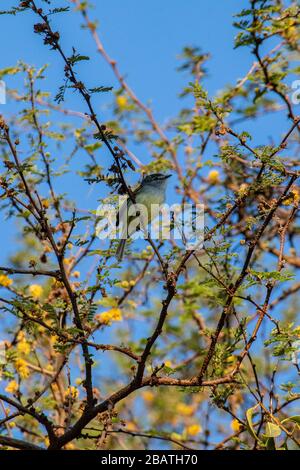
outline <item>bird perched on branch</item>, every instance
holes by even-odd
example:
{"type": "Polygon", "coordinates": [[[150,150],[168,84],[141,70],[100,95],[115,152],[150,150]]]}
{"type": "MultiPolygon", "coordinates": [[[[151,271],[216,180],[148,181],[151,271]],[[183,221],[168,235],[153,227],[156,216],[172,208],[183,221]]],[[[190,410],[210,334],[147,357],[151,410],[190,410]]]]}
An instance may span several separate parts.
{"type": "Polygon", "coordinates": [[[155,173],[146,176],[142,181],[138,188],[133,191],[133,196],[134,202],[131,199],[127,199],[120,209],[118,216],[118,222],[125,226],[121,233],[121,239],[116,251],[116,256],[119,262],[122,260],[126,242],[129,237],[135,233],[139,228],[145,230],[148,224],[156,215],[153,206],[156,207],[164,203],[166,194],[167,180],[171,175],[165,175],[161,173],[155,173]],[[147,215],[146,220],[142,213],[132,211],[134,204],[138,209],[143,206],[147,215]],[[130,215],[131,210],[134,215],[130,215]]]}

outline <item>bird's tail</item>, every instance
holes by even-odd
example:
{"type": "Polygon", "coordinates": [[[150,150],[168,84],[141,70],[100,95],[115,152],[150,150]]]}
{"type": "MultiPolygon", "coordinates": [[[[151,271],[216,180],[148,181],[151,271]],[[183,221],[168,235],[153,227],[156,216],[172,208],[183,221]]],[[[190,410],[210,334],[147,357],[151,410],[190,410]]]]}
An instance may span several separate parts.
{"type": "Polygon", "coordinates": [[[126,239],[121,239],[118,245],[116,252],[116,257],[119,262],[122,260],[124,252],[126,241],[126,239]]]}

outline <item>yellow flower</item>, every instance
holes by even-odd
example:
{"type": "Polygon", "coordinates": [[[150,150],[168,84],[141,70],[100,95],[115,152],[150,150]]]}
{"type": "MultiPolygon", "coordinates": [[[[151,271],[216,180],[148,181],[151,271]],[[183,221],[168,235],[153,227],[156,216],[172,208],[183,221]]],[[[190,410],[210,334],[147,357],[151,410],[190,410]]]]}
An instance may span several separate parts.
{"type": "Polygon", "coordinates": [[[52,247],[50,245],[46,244],[44,244],[44,252],[47,253],[51,253],[52,251],[52,247]]]}
{"type": "Polygon", "coordinates": [[[22,330],[20,330],[17,336],[18,341],[21,341],[25,339],[25,332],[22,330]]]}
{"type": "Polygon", "coordinates": [[[30,353],[31,349],[30,345],[26,340],[25,338],[21,340],[17,343],[17,351],[22,354],[27,355],[30,353]]]}
{"type": "Polygon", "coordinates": [[[29,377],[29,370],[27,365],[24,359],[18,358],[15,362],[15,367],[17,371],[22,379],[25,379],[29,377]]]}
{"type": "Polygon", "coordinates": [[[283,36],[288,40],[292,42],[296,42],[298,38],[297,28],[296,27],[292,25],[293,26],[287,26],[287,27],[282,33],[283,36]]]}
{"type": "Polygon", "coordinates": [[[183,437],[181,434],[174,432],[172,432],[170,437],[172,437],[170,438],[178,441],[181,441],[183,437]]]}
{"type": "Polygon", "coordinates": [[[73,260],[70,258],[65,258],[64,260],[64,264],[67,266],[69,266],[72,262],[73,260]]]}
{"type": "Polygon", "coordinates": [[[282,203],[283,205],[287,206],[293,204],[296,206],[298,206],[300,199],[300,193],[298,189],[296,188],[294,189],[292,189],[288,195],[286,197],[282,203]]]}
{"type": "Polygon", "coordinates": [[[154,399],[154,393],[150,391],[144,391],[142,394],[143,399],[147,402],[152,402],[154,399]]]}
{"type": "Polygon", "coordinates": [[[80,276],[80,272],[78,271],[73,271],[72,276],[75,278],[79,278],[80,276]]]}
{"type": "Polygon", "coordinates": [[[231,355],[227,357],[226,360],[227,363],[232,364],[234,362],[235,358],[235,356],[233,355],[231,355]]]}
{"type": "Polygon", "coordinates": [[[73,450],[75,449],[75,445],[71,442],[70,442],[65,445],[65,449],[69,450],[73,450]]]}
{"type": "Polygon", "coordinates": [[[120,309],[118,308],[113,308],[110,312],[111,318],[112,316],[113,321],[121,321],[122,319],[122,313],[120,309]]]}
{"type": "Polygon", "coordinates": [[[81,385],[83,381],[81,377],[80,379],[79,377],[75,379],[76,386],[77,385],[81,385]]]}
{"type": "Polygon", "coordinates": [[[17,392],[18,390],[18,383],[14,380],[13,380],[9,382],[5,389],[5,390],[7,393],[11,393],[13,394],[17,392]]]}
{"type": "Polygon", "coordinates": [[[300,336],[300,326],[298,326],[293,330],[293,334],[297,334],[295,335],[300,336]]]}
{"type": "Polygon", "coordinates": [[[48,209],[50,205],[50,201],[47,199],[43,199],[42,202],[43,207],[46,209],[48,209]]]}
{"type": "Polygon", "coordinates": [[[12,421],[8,423],[9,427],[11,428],[15,428],[16,427],[16,423],[12,421]]]}
{"type": "Polygon", "coordinates": [[[42,296],[43,292],[43,287],[38,284],[33,284],[29,286],[29,292],[32,297],[37,300],[42,296]]]}
{"type": "Polygon", "coordinates": [[[135,431],[137,428],[135,424],[136,423],[129,421],[131,422],[127,422],[126,425],[126,429],[129,431],[135,431]]]}
{"type": "Polygon", "coordinates": [[[195,436],[201,432],[202,430],[201,426],[198,424],[193,424],[188,426],[187,425],[186,432],[191,436],[195,436]]]}
{"type": "Polygon", "coordinates": [[[191,416],[193,414],[194,410],[195,409],[191,406],[184,403],[178,403],[176,407],[176,411],[180,414],[187,416],[191,416]]]}
{"type": "Polygon", "coordinates": [[[79,129],[75,129],[74,134],[74,135],[76,138],[80,138],[82,133],[83,132],[79,129]]]}
{"type": "Polygon", "coordinates": [[[240,431],[241,427],[241,425],[237,419],[233,419],[231,422],[231,428],[235,433],[240,431]]]}
{"type": "Polygon", "coordinates": [[[57,392],[58,392],[58,386],[55,382],[53,383],[52,383],[51,387],[54,393],[57,392]]]}
{"type": "Polygon", "coordinates": [[[120,287],[125,288],[125,289],[129,287],[129,282],[125,280],[120,283],[120,287]]]}
{"type": "Polygon", "coordinates": [[[69,386],[65,392],[65,398],[69,398],[76,399],[78,397],[79,393],[77,388],[73,386],[69,386]]]}
{"type": "Polygon", "coordinates": [[[241,184],[238,191],[238,195],[241,197],[245,196],[246,195],[248,191],[249,185],[245,183],[241,184]]]}
{"type": "Polygon", "coordinates": [[[170,360],[166,360],[164,363],[166,367],[171,368],[175,367],[174,366],[170,360]]]}
{"type": "Polygon", "coordinates": [[[13,282],[9,277],[3,274],[0,274],[0,286],[7,287],[11,286],[11,285],[13,282]]]}
{"type": "Polygon", "coordinates": [[[218,170],[211,170],[208,175],[207,178],[208,182],[213,185],[219,183],[220,181],[219,174],[218,170]]]}
{"type": "Polygon", "coordinates": [[[57,342],[58,338],[58,336],[54,334],[55,335],[51,335],[49,339],[50,339],[50,343],[53,344],[55,344],[57,342]]]}
{"type": "Polygon", "coordinates": [[[109,325],[114,321],[122,321],[122,313],[120,309],[118,308],[112,308],[111,310],[107,311],[104,312],[95,316],[95,318],[98,322],[102,324],[109,325]]]}
{"type": "Polygon", "coordinates": [[[116,102],[118,106],[120,109],[124,109],[126,108],[128,104],[127,97],[123,95],[120,95],[116,97],[116,102]]]}

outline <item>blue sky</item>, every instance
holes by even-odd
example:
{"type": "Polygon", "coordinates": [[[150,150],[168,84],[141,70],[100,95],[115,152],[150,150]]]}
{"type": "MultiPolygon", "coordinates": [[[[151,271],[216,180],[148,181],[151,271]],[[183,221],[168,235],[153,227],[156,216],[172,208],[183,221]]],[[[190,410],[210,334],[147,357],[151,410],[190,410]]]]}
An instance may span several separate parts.
{"type": "MultiPolygon", "coordinates": [[[[205,81],[205,85],[210,95],[214,95],[228,84],[233,84],[247,73],[253,62],[250,51],[244,48],[234,49],[234,37],[238,31],[232,26],[234,15],[242,9],[241,1],[235,0],[207,2],[196,0],[185,2],[178,0],[154,0],[150,2],[141,2],[137,0],[115,0],[111,2],[96,2],[96,6],[91,12],[91,19],[99,19],[99,34],[110,56],[116,60],[127,81],[143,102],[151,102],[155,117],[162,123],[176,115],[182,106],[182,101],[177,97],[190,78],[184,73],[179,73],[175,70],[179,65],[178,57],[185,45],[200,46],[203,51],[211,53],[211,58],[207,64],[209,75],[205,81]]],[[[62,83],[63,67],[60,56],[43,45],[42,37],[33,33],[33,26],[38,20],[30,13],[23,13],[15,16],[6,15],[0,16],[1,52],[0,68],[11,66],[22,60],[37,67],[49,64],[45,81],[41,82],[43,89],[51,91],[54,96],[62,83]]],[[[53,15],[53,29],[60,31],[62,47],[70,56],[73,45],[80,54],[91,56],[91,60],[77,64],[78,75],[90,88],[101,85],[118,87],[115,77],[105,62],[95,51],[95,44],[88,31],[81,27],[82,21],[80,14],[74,13],[53,15]]],[[[70,177],[64,177],[56,181],[57,191],[64,191],[76,198],[79,207],[96,209],[101,192],[107,190],[98,186],[90,187],[73,173],[70,177]]],[[[243,129],[254,133],[256,144],[269,144],[271,134],[279,139],[286,128],[286,116],[277,115],[262,117],[258,123],[243,123],[243,129]]],[[[0,218],[2,229],[0,233],[0,244],[6,248],[0,252],[0,263],[7,263],[7,254],[15,251],[15,222],[4,221],[2,212],[0,218]]],[[[94,105],[101,121],[110,118],[108,103],[111,98],[110,94],[94,95],[94,105]]],[[[64,106],[85,112],[86,108],[79,95],[68,91],[64,106]]],[[[0,105],[0,112],[7,116],[16,111],[16,104],[8,99],[7,105],[0,105]]],[[[22,85],[19,78],[8,76],[5,82],[10,89],[22,85]]],[[[104,163],[110,158],[105,149],[100,149],[98,156],[104,163]]],[[[67,0],[52,1],[52,7],[71,5],[67,0]]],[[[10,0],[5,2],[5,8],[15,5],[15,1],[10,0]]],[[[138,154],[142,162],[147,156],[138,154]]],[[[36,4],[45,7],[45,3],[41,1],[36,4]]],[[[64,122],[64,116],[59,115],[60,122],[64,122]]],[[[170,187],[176,182],[172,177],[170,187]]],[[[77,121],[77,125],[81,126],[81,120],[77,121]]],[[[65,151],[63,145],[61,151],[65,151]]]]}
{"type": "MultiPolygon", "coordinates": [[[[178,63],[176,58],[184,45],[200,45],[203,50],[211,52],[209,90],[215,92],[226,84],[242,76],[248,69],[251,64],[251,57],[241,50],[232,51],[233,38],[237,31],[232,27],[232,17],[241,7],[241,2],[237,0],[207,2],[195,0],[184,2],[177,0],[142,2],[135,0],[115,0],[111,2],[98,2],[92,14],[95,18],[99,19],[101,37],[111,56],[116,58],[122,71],[126,74],[129,82],[143,100],[152,100],[158,118],[163,120],[174,114],[178,108],[176,97],[185,78],[174,72],[178,63]]],[[[35,20],[31,14],[24,13],[15,17],[2,16],[0,20],[1,28],[1,67],[13,64],[21,58],[26,62],[41,65],[48,61],[51,65],[51,81],[55,87],[57,83],[57,68],[61,64],[55,53],[48,52],[42,43],[41,38],[32,33],[32,25],[35,20]]],[[[79,28],[80,15],[57,15],[52,19],[62,36],[62,43],[65,49],[75,46],[80,52],[87,55],[94,51],[94,45],[87,32],[79,28]]],[[[112,83],[115,79],[104,63],[94,60],[82,68],[83,79],[88,78],[90,82],[112,83]]],[[[53,6],[69,4],[63,1],[53,1],[53,6]]],[[[4,4],[15,5],[14,1],[8,0],[4,4]]]]}
{"type": "MultiPolygon", "coordinates": [[[[207,65],[209,74],[204,84],[212,97],[227,84],[234,83],[247,73],[253,62],[250,51],[244,48],[234,49],[234,37],[238,31],[232,26],[234,14],[240,11],[243,2],[235,0],[207,2],[196,0],[185,2],[178,0],[143,2],[136,0],[115,0],[111,2],[96,2],[96,6],[91,13],[91,18],[99,20],[99,34],[110,56],[116,59],[120,69],[133,89],[143,102],[151,101],[155,116],[161,123],[176,115],[182,106],[182,101],[177,96],[190,79],[185,73],[179,73],[175,70],[179,65],[178,56],[185,45],[200,46],[202,50],[212,55],[207,65]]],[[[49,64],[46,80],[42,83],[43,89],[50,90],[54,96],[62,82],[63,67],[60,56],[43,45],[42,37],[33,33],[33,25],[37,20],[32,13],[22,13],[15,17],[7,15],[0,16],[1,51],[0,68],[11,66],[22,60],[37,67],[49,64]]],[[[73,45],[80,54],[91,56],[91,60],[77,64],[78,76],[90,87],[102,85],[119,87],[110,69],[101,57],[95,53],[95,44],[88,31],[81,27],[82,19],[78,13],[53,15],[53,29],[60,31],[62,47],[70,56],[73,45]]],[[[90,188],[74,174],[70,177],[58,179],[56,185],[58,192],[62,190],[76,197],[79,205],[91,209],[96,209],[100,193],[99,186],[90,188]]],[[[274,113],[271,120],[269,116],[262,117],[258,123],[243,123],[243,129],[255,133],[255,144],[269,144],[271,135],[280,140],[280,135],[287,129],[286,116],[274,113]]],[[[8,253],[14,252],[15,222],[4,221],[2,213],[0,219],[2,227],[0,234],[0,244],[7,249],[1,250],[0,257],[1,264],[6,262],[8,253]]],[[[94,105],[101,121],[111,117],[107,102],[112,99],[109,94],[95,95],[94,105]]],[[[65,106],[85,112],[86,108],[80,97],[72,92],[67,92],[65,106]]],[[[8,103],[0,106],[0,112],[7,116],[16,111],[16,104],[8,99],[8,103]]],[[[20,78],[8,76],[5,82],[9,88],[20,86],[20,78]]],[[[105,149],[100,149],[98,156],[104,163],[110,158],[105,149]]],[[[69,5],[68,1],[61,0],[52,2],[52,7],[69,5]]],[[[6,8],[15,5],[15,1],[9,0],[4,3],[6,8]]],[[[142,162],[147,156],[138,154],[142,162]]],[[[37,5],[46,6],[41,0],[37,5]]],[[[64,117],[60,115],[58,120],[63,121],[64,117]]],[[[170,185],[176,183],[172,177],[170,185]]],[[[62,145],[61,153],[66,151],[62,145]]]]}
{"type": "MultiPolygon", "coordinates": [[[[208,2],[193,0],[186,2],[178,0],[143,2],[136,0],[117,0],[110,2],[95,2],[96,6],[91,13],[92,19],[98,18],[100,36],[110,56],[117,60],[120,70],[140,99],[144,102],[152,103],[155,118],[162,123],[175,116],[182,106],[182,100],[178,99],[179,93],[189,80],[187,74],[175,71],[180,64],[178,57],[185,45],[200,46],[202,50],[212,55],[207,65],[209,73],[205,83],[211,97],[228,84],[232,84],[245,75],[251,66],[253,59],[249,51],[243,48],[233,50],[234,37],[238,31],[232,26],[233,15],[241,10],[241,1],[235,0],[208,2]]],[[[33,32],[33,25],[37,20],[32,13],[25,13],[15,16],[0,16],[1,51],[0,69],[16,64],[19,59],[38,67],[48,64],[47,77],[42,86],[54,96],[62,82],[63,67],[60,57],[54,52],[45,47],[41,37],[33,32]]],[[[77,14],[61,14],[53,16],[53,29],[60,31],[62,47],[69,56],[73,45],[80,54],[91,56],[92,60],[76,65],[79,75],[89,88],[101,85],[119,87],[113,73],[101,57],[95,53],[95,44],[89,33],[81,27],[81,16],[77,14]]],[[[79,177],[73,176],[56,182],[56,186],[59,191],[61,186],[72,195],[80,195],[82,205],[93,209],[97,208],[98,188],[87,188],[79,182],[79,177]]],[[[261,118],[261,126],[247,124],[246,130],[255,132],[255,144],[268,143],[269,136],[278,128],[278,135],[284,129],[282,117],[274,115],[272,119],[261,118]]],[[[94,105],[100,120],[105,120],[110,117],[108,102],[111,98],[107,95],[95,95],[94,105]]],[[[65,106],[85,112],[85,106],[78,94],[68,92],[65,106]]],[[[0,105],[0,112],[8,115],[16,110],[16,103],[8,101],[7,106],[0,105]]],[[[20,86],[20,79],[8,76],[6,80],[7,86],[11,88],[20,86]]],[[[8,243],[12,234],[11,230],[3,230],[0,239],[8,243]]],[[[99,152],[99,157],[104,162],[110,158],[105,149],[99,152]]],[[[52,7],[70,5],[68,1],[52,1],[52,7]]],[[[14,0],[5,1],[6,9],[16,4],[14,0]]],[[[138,155],[142,161],[148,160],[148,155],[138,155]]],[[[46,8],[46,4],[41,1],[36,3],[46,8]]],[[[59,115],[59,121],[63,122],[63,117],[59,115]]],[[[0,259],[6,254],[2,253],[0,259]]]]}
{"type": "MultiPolygon", "coordinates": [[[[212,55],[207,65],[209,75],[204,84],[212,96],[228,84],[232,84],[245,75],[253,63],[253,58],[248,50],[241,48],[234,51],[233,44],[237,30],[232,26],[233,15],[249,3],[238,0],[217,0],[209,2],[197,0],[153,0],[149,3],[138,0],[113,0],[108,2],[98,1],[91,15],[99,20],[99,33],[110,56],[116,59],[120,69],[133,89],[142,101],[152,103],[155,117],[162,123],[175,115],[181,109],[182,103],[177,96],[188,81],[188,76],[175,70],[179,65],[178,56],[185,45],[200,46],[204,52],[208,52],[212,55]]],[[[33,25],[36,21],[32,14],[25,13],[15,16],[0,16],[0,68],[15,65],[19,59],[39,67],[48,62],[49,66],[46,82],[42,86],[56,94],[62,80],[62,62],[56,53],[47,49],[43,44],[41,37],[33,33],[33,25]]],[[[95,52],[95,45],[88,32],[80,27],[82,21],[79,13],[53,16],[53,23],[60,32],[63,49],[70,54],[73,45],[82,55],[89,55],[93,59],[78,66],[79,75],[89,87],[104,85],[118,87],[115,78],[107,65],[95,52]]],[[[260,125],[247,125],[242,128],[255,132],[255,143],[261,144],[269,142],[269,136],[278,134],[278,141],[285,128],[285,117],[275,115],[271,120],[267,117],[260,119],[260,125]]],[[[15,231],[12,222],[4,222],[1,214],[0,246],[6,248],[0,252],[0,264],[7,262],[7,253],[15,251],[13,241],[15,231]]],[[[87,192],[89,198],[85,205],[97,208],[97,195],[87,187],[77,188],[73,180],[67,179],[64,188],[66,192],[80,191],[85,199],[87,192]]],[[[106,98],[100,94],[96,97],[95,106],[100,118],[107,119],[109,115],[106,98]]],[[[85,112],[85,106],[76,94],[68,93],[65,106],[85,112]]],[[[7,105],[0,105],[0,113],[8,115],[16,110],[15,103],[8,101],[7,105]]],[[[15,77],[8,77],[6,81],[8,87],[15,87],[19,82],[15,77]]],[[[4,9],[16,5],[16,1],[6,0],[4,9]]],[[[53,7],[65,5],[69,3],[62,0],[53,2],[53,7]]],[[[37,4],[45,5],[42,1],[37,1],[37,4]]]]}
{"type": "MultiPolygon", "coordinates": [[[[198,45],[213,56],[209,64],[210,74],[206,84],[211,94],[244,74],[251,64],[251,57],[239,50],[233,51],[233,38],[236,32],[232,26],[232,15],[239,10],[240,4],[237,0],[225,2],[218,1],[211,4],[194,0],[184,3],[180,1],[165,1],[141,2],[137,0],[119,0],[111,2],[98,2],[91,15],[99,20],[99,33],[110,55],[117,60],[121,71],[142,101],[151,102],[157,119],[162,122],[177,114],[182,104],[178,98],[179,93],[188,80],[186,75],[175,71],[179,64],[178,57],[184,45],[198,45]]],[[[48,63],[47,78],[43,83],[43,89],[50,90],[54,96],[62,82],[62,63],[58,55],[44,46],[41,37],[33,33],[33,25],[37,20],[30,12],[13,16],[5,15],[0,17],[1,44],[0,69],[14,65],[20,60],[38,67],[48,63]]],[[[93,59],[78,66],[79,74],[88,86],[111,85],[118,87],[115,78],[107,65],[99,55],[95,54],[95,44],[87,31],[81,28],[82,21],[80,14],[53,15],[53,27],[60,31],[63,48],[70,54],[73,45],[81,54],[90,55],[93,59]]],[[[96,95],[95,107],[101,120],[108,118],[107,95],[96,95]]],[[[86,112],[85,106],[80,97],[71,92],[67,94],[66,106],[86,112]]],[[[81,200],[85,201],[85,205],[96,207],[97,194],[80,184],[83,193],[81,200]]],[[[9,243],[14,231],[12,224],[6,221],[7,229],[1,230],[0,238],[7,246],[9,251],[13,251],[13,246],[9,243]]],[[[8,99],[7,105],[0,105],[0,112],[9,115],[16,110],[16,104],[8,99]]],[[[19,88],[21,84],[19,77],[8,76],[6,80],[7,88],[19,88]]],[[[63,184],[67,191],[73,193],[75,181],[65,178],[63,184]]],[[[70,4],[69,2],[55,1],[53,7],[70,4]]],[[[17,2],[10,0],[4,3],[7,9],[17,2]]],[[[3,262],[6,253],[1,252],[0,258],[3,262]]]]}

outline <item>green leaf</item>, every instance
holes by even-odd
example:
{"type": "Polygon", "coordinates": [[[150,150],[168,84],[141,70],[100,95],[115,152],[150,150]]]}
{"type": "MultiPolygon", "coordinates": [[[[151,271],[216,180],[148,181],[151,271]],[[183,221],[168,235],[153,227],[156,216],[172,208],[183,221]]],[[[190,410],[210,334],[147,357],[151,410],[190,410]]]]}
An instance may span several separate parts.
{"type": "Polygon", "coordinates": [[[282,421],[280,422],[283,424],[286,422],[293,422],[297,424],[299,427],[300,425],[300,415],[296,415],[289,417],[285,419],[282,421]]]}
{"type": "Polygon", "coordinates": [[[11,66],[13,67],[7,67],[1,70],[0,71],[0,78],[4,77],[6,75],[13,75],[17,74],[21,70],[20,68],[16,66],[11,66]]]}
{"type": "Polygon", "coordinates": [[[90,94],[91,93],[95,93],[108,92],[112,90],[114,88],[112,87],[98,86],[100,87],[97,87],[89,89],[90,94]]]}
{"type": "Polygon", "coordinates": [[[113,134],[113,132],[109,130],[105,131],[104,130],[101,134],[100,132],[96,133],[93,135],[95,139],[102,141],[106,140],[110,141],[114,139],[118,138],[118,136],[113,134]]]}
{"type": "Polygon", "coordinates": [[[262,441],[259,438],[255,432],[252,419],[253,418],[253,414],[259,409],[259,405],[257,403],[257,405],[253,407],[248,409],[246,412],[246,416],[247,426],[250,433],[254,439],[263,445],[262,441]]]}
{"type": "Polygon", "coordinates": [[[81,61],[86,61],[91,59],[88,56],[77,54],[74,53],[71,57],[68,58],[68,61],[72,64],[70,65],[75,65],[77,63],[81,61]]]}
{"type": "Polygon", "coordinates": [[[269,438],[274,438],[280,436],[281,432],[282,432],[279,426],[276,424],[269,422],[267,422],[266,427],[266,431],[265,435],[269,438]]]}
{"type": "Polygon", "coordinates": [[[0,15],[10,14],[11,15],[16,15],[18,13],[23,11],[27,9],[29,7],[14,7],[10,10],[3,11],[0,11],[0,15]]]}
{"type": "Polygon", "coordinates": [[[60,13],[67,12],[71,9],[70,8],[68,5],[67,7],[63,7],[55,8],[54,9],[49,11],[48,15],[50,15],[60,13]]]}

